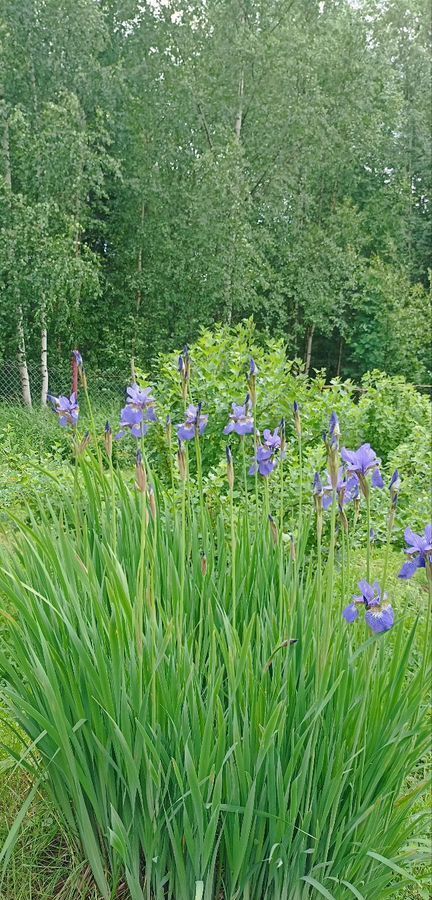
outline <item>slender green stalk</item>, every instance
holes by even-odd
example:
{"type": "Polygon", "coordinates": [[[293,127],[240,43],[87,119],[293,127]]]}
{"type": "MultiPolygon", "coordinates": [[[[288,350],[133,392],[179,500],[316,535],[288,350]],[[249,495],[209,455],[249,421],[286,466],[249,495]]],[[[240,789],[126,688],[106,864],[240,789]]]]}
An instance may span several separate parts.
{"type": "Polygon", "coordinates": [[[346,535],[345,530],[342,522],[341,533],[341,592],[342,598],[345,598],[346,582],[346,535]]]}
{"type": "Polygon", "coordinates": [[[284,608],[283,597],[284,591],[284,544],[283,540],[284,526],[284,508],[285,504],[284,491],[284,467],[282,457],[280,460],[280,508],[279,531],[279,631],[282,635],[284,608]]]}
{"type": "Polygon", "coordinates": [[[90,431],[94,442],[98,460],[100,472],[103,473],[103,464],[101,452],[99,444],[99,438],[97,432],[92,406],[88,390],[87,378],[84,372],[83,373],[81,381],[84,392],[91,425],[90,431]]]}
{"type": "Polygon", "coordinates": [[[299,535],[302,529],[303,507],[303,458],[302,437],[302,433],[297,433],[298,447],[299,469],[299,535]]]}
{"type": "Polygon", "coordinates": [[[334,578],[335,549],[336,541],[335,537],[336,535],[336,528],[337,502],[337,493],[336,489],[333,489],[332,494],[331,517],[330,540],[327,569],[327,595],[330,600],[332,596],[334,578]]]}
{"type": "Polygon", "coordinates": [[[383,572],[381,586],[382,595],[383,597],[387,581],[388,563],[391,544],[391,537],[395,519],[396,511],[396,505],[395,507],[391,501],[387,522],[386,541],[384,561],[383,572]]]}
{"type": "Polygon", "coordinates": [[[366,554],[366,580],[370,583],[371,559],[371,533],[370,496],[370,490],[368,487],[366,498],[366,523],[367,531],[366,554]]]}
{"type": "Polygon", "coordinates": [[[246,527],[249,535],[249,501],[248,482],[247,465],[246,454],[245,437],[241,435],[240,441],[241,445],[242,463],[243,482],[244,500],[244,505],[246,512],[246,527]]]}
{"type": "Polygon", "coordinates": [[[201,538],[203,543],[204,551],[206,548],[206,533],[205,510],[202,469],[202,456],[201,452],[200,439],[198,434],[196,434],[195,439],[197,474],[198,490],[200,511],[201,525],[201,538]]]}
{"type": "Polygon", "coordinates": [[[233,486],[231,486],[229,491],[230,501],[231,540],[231,575],[232,597],[232,619],[233,629],[236,630],[237,602],[236,566],[236,531],[235,526],[233,486]]]}

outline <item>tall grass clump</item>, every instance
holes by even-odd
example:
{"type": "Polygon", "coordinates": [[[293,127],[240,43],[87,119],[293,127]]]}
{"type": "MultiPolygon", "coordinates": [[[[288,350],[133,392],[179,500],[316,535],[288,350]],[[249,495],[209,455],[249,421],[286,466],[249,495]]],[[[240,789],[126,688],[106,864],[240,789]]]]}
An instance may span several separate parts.
{"type": "MultiPolygon", "coordinates": [[[[410,875],[410,863],[422,859],[421,820],[411,815],[418,792],[405,789],[406,779],[428,748],[429,728],[425,718],[428,650],[418,623],[431,613],[427,605],[412,617],[391,607],[391,588],[386,570],[375,572],[370,548],[370,492],[381,479],[377,458],[342,450],[345,468],[340,470],[339,423],[334,415],[326,438],[329,485],[316,476],[313,497],[305,485],[295,521],[284,505],[285,422],[261,439],[255,424],[259,414],[259,374],[251,364],[248,398],[230,414],[227,456],[228,501],[214,516],[204,502],[201,448],[208,418],[200,403],[191,403],[191,368],[187,348],[178,365],[186,419],[178,428],[177,461],[172,451],[172,488],[167,491],[150,468],[145,453],[146,430],[156,418],[152,393],[132,385],[121,417],[121,432],[130,432],[138,443],[134,480],[112,465],[112,431],[107,424],[104,447],[95,429],[78,439],[76,398],[52,398],[61,423],[72,425],[76,459],[73,495],[65,490],[60,516],[41,499],[39,511],[17,527],[13,548],[1,552],[0,584],[8,626],[0,657],[4,700],[24,739],[18,762],[34,776],[34,791],[43,790],[50,798],[71,837],[84,852],[102,898],[116,898],[127,887],[131,900],[235,900],[304,900],[309,897],[390,899],[410,875]],[[353,603],[351,526],[358,516],[367,517],[369,538],[359,597],[353,603]],[[272,513],[274,489],[279,493],[279,516],[272,513]],[[250,478],[244,458],[254,455],[250,478]]],[[[430,577],[430,533],[411,544],[403,578],[424,567],[430,577]]],[[[400,484],[397,474],[391,484],[387,530],[391,535],[400,484]]],[[[19,816],[1,853],[6,865],[20,821],[19,816]]],[[[293,424],[301,445],[301,416],[297,405],[293,424]]],[[[167,421],[166,440],[172,448],[172,425],[167,421]]]]}

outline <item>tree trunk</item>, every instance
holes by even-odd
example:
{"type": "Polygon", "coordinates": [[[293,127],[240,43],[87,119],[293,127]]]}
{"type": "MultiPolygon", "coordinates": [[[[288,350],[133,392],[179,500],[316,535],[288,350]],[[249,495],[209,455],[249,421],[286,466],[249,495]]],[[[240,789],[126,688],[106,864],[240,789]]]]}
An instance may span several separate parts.
{"type": "Polygon", "coordinates": [[[132,339],[131,369],[134,377],[135,370],[136,334],[138,327],[138,317],[141,305],[142,298],[141,283],[140,281],[142,273],[143,263],[143,250],[142,245],[145,214],[145,204],[143,198],[141,205],[140,231],[139,236],[139,244],[137,256],[137,273],[139,281],[136,293],[136,319],[132,339]]]}
{"type": "Polygon", "coordinates": [[[238,107],[236,116],[235,121],[235,132],[236,138],[238,142],[240,141],[242,124],[243,118],[243,107],[244,85],[244,69],[242,65],[240,75],[238,89],[238,107]]]}
{"type": "Polygon", "coordinates": [[[312,350],[313,338],[315,329],[315,325],[312,325],[309,330],[307,340],[306,356],[305,367],[305,374],[308,376],[311,362],[312,350]]]}
{"type": "Polygon", "coordinates": [[[31,407],[32,403],[29,374],[27,364],[25,339],[22,307],[20,305],[18,309],[18,362],[20,375],[22,394],[22,398],[25,405],[31,407]]]}
{"type": "Polygon", "coordinates": [[[9,131],[8,120],[6,104],[4,100],[2,100],[1,93],[2,90],[0,85],[0,103],[3,121],[2,140],[2,145],[4,168],[4,177],[7,190],[12,191],[11,165],[10,156],[9,131]]]}
{"type": "Polygon", "coordinates": [[[343,347],[343,338],[342,336],[340,337],[339,350],[337,369],[336,376],[338,377],[340,376],[341,368],[342,357],[343,347]]]}
{"type": "Polygon", "coordinates": [[[48,356],[47,335],[46,318],[43,312],[41,324],[41,405],[46,405],[47,401],[48,387],[48,356]]]}

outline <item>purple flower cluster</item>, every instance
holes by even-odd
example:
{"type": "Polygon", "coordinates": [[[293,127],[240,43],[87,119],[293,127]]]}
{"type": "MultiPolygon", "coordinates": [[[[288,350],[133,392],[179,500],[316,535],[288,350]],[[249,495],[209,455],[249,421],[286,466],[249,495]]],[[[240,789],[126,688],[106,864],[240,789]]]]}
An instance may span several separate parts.
{"type": "Polygon", "coordinates": [[[63,427],[70,426],[74,428],[77,426],[79,414],[79,406],[77,396],[74,391],[70,396],[70,398],[63,396],[56,397],[52,395],[47,396],[48,401],[57,415],[59,420],[59,424],[63,427]]]}
{"type": "MultiPolygon", "coordinates": [[[[336,491],[339,507],[342,507],[359,497],[359,481],[356,475],[348,477],[342,466],[338,471],[336,491]]],[[[333,500],[333,489],[330,477],[328,473],[328,484],[323,487],[323,508],[326,510],[331,507],[333,500]]]]}
{"type": "Polygon", "coordinates": [[[247,394],[244,405],[238,405],[232,402],[232,412],[229,416],[229,422],[224,430],[224,434],[228,435],[234,432],[235,433],[241,436],[249,435],[254,432],[254,422],[252,410],[252,405],[249,394],[247,394]]]}
{"type": "Polygon", "coordinates": [[[425,529],[424,536],[418,534],[414,532],[408,527],[405,531],[405,540],[408,545],[404,552],[408,555],[409,559],[403,566],[398,577],[402,579],[408,579],[412,577],[419,568],[425,568],[432,569],[432,524],[428,524],[425,529]]]}
{"type": "Polygon", "coordinates": [[[179,440],[184,441],[190,440],[197,436],[202,436],[208,424],[208,415],[201,415],[202,405],[200,402],[198,405],[190,404],[187,409],[185,422],[176,427],[179,440]]]}
{"type": "Polygon", "coordinates": [[[372,586],[365,580],[361,580],[359,583],[361,594],[353,597],[353,601],[343,612],[343,616],[347,622],[352,623],[359,618],[359,607],[363,606],[366,610],[365,615],[366,622],[375,633],[381,633],[390,630],[394,624],[394,612],[392,606],[387,601],[387,594],[382,595],[381,587],[376,580],[372,586]]]}
{"type": "Polygon", "coordinates": [[[262,477],[267,477],[271,474],[278,464],[280,456],[281,442],[281,438],[279,435],[279,427],[276,427],[273,433],[269,429],[265,429],[263,433],[264,440],[264,444],[260,444],[257,448],[255,458],[253,463],[249,470],[249,475],[256,475],[258,472],[262,477]]]}
{"type": "Polygon", "coordinates": [[[120,430],[116,435],[116,440],[122,439],[128,432],[137,439],[143,437],[148,431],[149,423],[156,422],[155,403],[151,388],[140,388],[135,382],[126,390],[126,406],[121,410],[120,426],[120,430]]]}
{"type": "Polygon", "coordinates": [[[378,488],[383,488],[384,484],[380,470],[381,460],[377,457],[375,452],[371,447],[369,443],[365,443],[356,451],[351,451],[346,448],[342,448],[341,455],[342,459],[346,464],[348,474],[355,474],[359,481],[361,489],[366,498],[369,492],[369,487],[367,481],[367,475],[372,471],[372,486],[378,488]]]}

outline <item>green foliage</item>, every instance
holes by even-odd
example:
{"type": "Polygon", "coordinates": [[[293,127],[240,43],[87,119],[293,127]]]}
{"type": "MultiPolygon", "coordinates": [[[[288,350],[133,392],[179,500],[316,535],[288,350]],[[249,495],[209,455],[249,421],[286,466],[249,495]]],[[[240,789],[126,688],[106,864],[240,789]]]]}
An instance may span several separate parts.
{"type": "Polygon", "coordinates": [[[367,434],[370,442],[378,454],[386,461],[390,453],[407,440],[416,425],[428,428],[431,414],[431,407],[428,395],[420,393],[401,376],[389,376],[381,372],[373,371],[365,374],[362,380],[363,393],[359,403],[360,427],[363,434],[367,434]]]}
{"type": "Polygon", "coordinates": [[[317,890],[339,900],[349,890],[367,899],[393,897],[397,888],[412,878],[406,866],[421,859],[422,820],[409,817],[418,790],[401,794],[405,780],[427,748],[430,734],[423,712],[429,664],[414,665],[418,652],[428,654],[427,643],[418,634],[418,617],[400,609],[394,631],[371,640],[362,621],[352,628],[341,620],[341,609],[355,584],[345,554],[336,577],[334,526],[323,566],[306,552],[309,522],[298,523],[295,562],[281,540],[274,544],[265,508],[229,507],[213,523],[200,499],[189,511],[190,482],[169,499],[154,473],[149,473],[156,490],[157,513],[147,518],[147,500],[111,469],[105,473],[92,458],[81,460],[75,497],[62,494],[64,511],[59,519],[41,502],[38,518],[21,527],[14,547],[1,551],[0,586],[11,618],[0,657],[6,704],[26,736],[20,764],[36,778],[74,839],[82,846],[102,896],[108,900],[125,876],[132,900],[148,897],[227,897],[244,896],[315,897],[317,890]],[[287,636],[297,643],[284,646],[287,636]]]}
{"type": "Polygon", "coordinates": [[[287,341],[290,356],[358,380],[366,369],[382,369],[421,382],[429,380],[428,348],[423,326],[426,317],[431,213],[428,12],[425,1],[311,4],[308,0],[249,0],[244,8],[235,0],[176,0],[175,14],[132,0],[122,8],[113,2],[33,0],[4,0],[0,16],[0,239],[0,354],[16,352],[21,317],[27,358],[39,357],[42,326],[46,324],[51,363],[73,342],[96,367],[127,369],[132,355],[148,366],[159,353],[198,336],[200,328],[219,322],[232,325],[253,314],[259,328],[287,341]]]}

